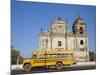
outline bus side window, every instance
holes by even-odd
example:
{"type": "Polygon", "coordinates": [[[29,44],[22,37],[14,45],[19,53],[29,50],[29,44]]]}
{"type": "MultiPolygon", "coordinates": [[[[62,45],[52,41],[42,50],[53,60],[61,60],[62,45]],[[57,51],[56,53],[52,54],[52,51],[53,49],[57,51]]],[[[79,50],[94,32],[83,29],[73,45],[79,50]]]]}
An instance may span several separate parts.
{"type": "Polygon", "coordinates": [[[33,58],[35,59],[36,57],[35,53],[32,57],[33,58]]]}
{"type": "Polygon", "coordinates": [[[52,55],[50,53],[48,58],[52,58],[52,55]]]}
{"type": "Polygon", "coordinates": [[[71,54],[72,58],[74,56],[72,52],[71,54]]]}
{"type": "Polygon", "coordinates": [[[70,53],[66,55],[68,55],[69,58],[71,55],[70,53]]]}
{"type": "Polygon", "coordinates": [[[60,58],[61,58],[61,54],[57,54],[57,57],[60,58]]]}
{"type": "Polygon", "coordinates": [[[42,59],[46,58],[46,55],[42,55],[41,54],[40,59],[42,59]]]}
{"type": "Polygon", "coordinates": [[[48,54],[47,53],[45,57],[47,58],[50,58],[50,55],[48,54]]]}
{"type": "Polygon", "coordinates": [[[56,58],[56,54],[54,54],[53,57],[56,58]]]}
{"type": "Polygon", "coordinates": [[[66,57],[66,54],[63,54],[63,57],[66,57]]]}

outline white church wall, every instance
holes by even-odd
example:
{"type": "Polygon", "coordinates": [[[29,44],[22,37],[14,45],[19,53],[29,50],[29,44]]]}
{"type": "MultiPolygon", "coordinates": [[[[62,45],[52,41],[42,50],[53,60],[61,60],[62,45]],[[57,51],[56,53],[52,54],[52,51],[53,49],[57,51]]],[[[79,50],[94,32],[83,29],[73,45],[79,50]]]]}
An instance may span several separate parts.
{"type": "Polygon", "coordinates": [[[70,50],[74,50],[74,37],[68,36],[67,39],[67,49],[70,50]]]}
{"type": "Polygon", "coordinates": [[[46,50],[46,45],[47,47],[46,43],[47,37],[45,36],[40,36],[39,49],[40,50],[46,50]]]}
{"type": "Polygon", "coordinates": [[[48,39],[47,48],[47,50],[51,50],[51,37],[46,38],[48,39]]]}
{"type": "Polygon", "coordinates": [[[82,37],[76,37],[77,43],[77,50],[84,49],[86,49],[87,45],[86,40],[88,38],[82,37]],[[83,45],[80,44],[80,41],[83,40],[83,45]]]}
{"type": "Polygon", "coordinates": [[[65,37],[53,37],[52,42],[52,49],[67,49],[65,48],[65,44],[66,42],[65,37]],[[58,46],[58,41],[61,41],[61,46],[58,46]]]}
{"type": "Polygon", "coordinates": [[[88,61],[89,59],[88,47],[87,49],[88,45],[88,38],[86,37],[76,37],[77,43],[77,47],[76,54],[75,54],[77,58],[78,61],[88,61]],[[80,41],[83,40],[83,45],[80,44],[80,41]],[[85,49],[83,51],[80,49],[85,49]]]}

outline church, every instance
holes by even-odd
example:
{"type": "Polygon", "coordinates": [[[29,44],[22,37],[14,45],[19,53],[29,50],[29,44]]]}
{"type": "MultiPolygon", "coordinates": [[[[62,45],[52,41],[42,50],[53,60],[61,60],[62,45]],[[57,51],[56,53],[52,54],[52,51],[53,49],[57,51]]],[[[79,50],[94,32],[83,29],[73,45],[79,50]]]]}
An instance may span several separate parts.
{"type": "Polygon", "coordinates": [[[72,27],[72,31],[70,32],[69,33],[68,29],[67,25],[68,27],[68,23],[65,19],[64,21],[61,17],[59,17],[56,19],[51,21],[51,26],[50,31],[43,31],[42,29],[39,35],[39,50],[75,50],[75,56],[77,61],[89,61],[89,51],[88,42],[87,29],[87,25],[83,18],[79,16],[77,16],[73,23],[72,27]]]}

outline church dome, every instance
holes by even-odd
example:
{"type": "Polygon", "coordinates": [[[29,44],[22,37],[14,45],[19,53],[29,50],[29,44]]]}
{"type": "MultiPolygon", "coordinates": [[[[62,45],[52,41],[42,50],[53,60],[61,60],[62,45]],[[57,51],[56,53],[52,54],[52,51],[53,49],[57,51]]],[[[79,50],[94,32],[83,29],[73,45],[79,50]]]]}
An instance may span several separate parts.
{"type": "Polygon", "coordinates": [[[79,16],[74,20],[73,25],[86,25],[86,24],[82,17],[79,16]]]}
{"type": "Polygon", "coordinates": [[[56,18],[58,19],[52,21],[53,24],[66,24],[66,20],[65,22],[61,17],[56,18]]]}

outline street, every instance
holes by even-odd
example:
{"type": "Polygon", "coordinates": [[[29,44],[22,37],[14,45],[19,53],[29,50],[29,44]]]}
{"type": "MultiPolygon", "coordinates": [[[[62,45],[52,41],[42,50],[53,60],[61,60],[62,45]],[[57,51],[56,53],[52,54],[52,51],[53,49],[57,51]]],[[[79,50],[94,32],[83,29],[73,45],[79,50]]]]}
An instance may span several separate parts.
{"type": "Polygon", "coordinates": [[[67,66],[63,66],[63,69],[61,70],[57,70],[55,67],[49,68],[44,67],[32,68],[32,71],[28,72],[26,72],[22,69],[17,69],[11,70],[11,75],[22,74],[28,74],[35,73],[39,73],[52,72],[56,72],[67,71],[71,71],[82,70],[86,70],[95,69],[96,67],[95,63],[93,66],[93,64],[91,65],[84,65],[80,64],[82,65],[75,65],[67,66]]]}

